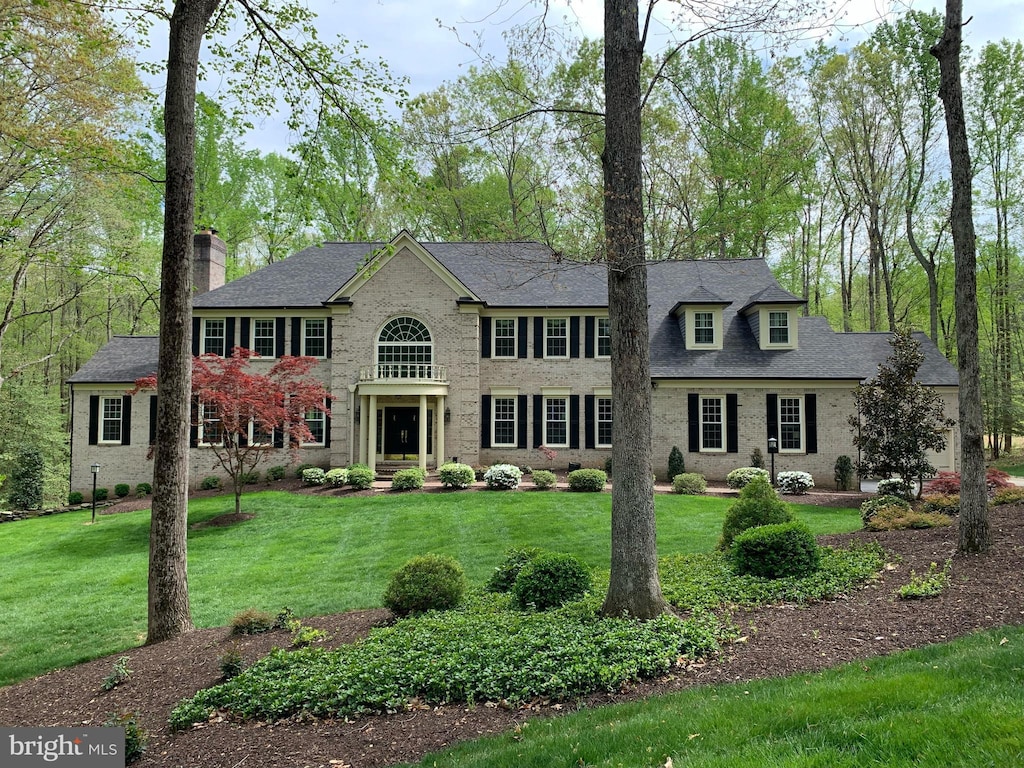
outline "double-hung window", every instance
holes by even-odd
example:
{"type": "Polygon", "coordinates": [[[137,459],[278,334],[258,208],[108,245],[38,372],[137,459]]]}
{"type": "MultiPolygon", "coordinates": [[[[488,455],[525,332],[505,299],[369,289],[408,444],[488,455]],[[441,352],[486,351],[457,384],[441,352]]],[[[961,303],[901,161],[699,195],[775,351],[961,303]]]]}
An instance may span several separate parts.
{"type": "Polygon", "coordinates": [[[206,446],[218,445],[223,442],[224,434],[219,415],[219,410],[217,406],[212,404],[199,404],[198,444],[206,446]]]}
{"type": "Polygon", "coordinates": [[[517,421],[516,406],[517,398],[513,396],[509,397],[493,397],[492,406],[492,445],[496,447],[513,447],[517,445],[517,438],[516,429],[517,421]]]}
{"type": "Polygon", "coordinates": [[[596,324],[596,357],[610,357],[611,351],[610,318],[598,318],[596,324]]]}
{"type": "Polygon", "coordinates": [[[267,430],[254,420],[249,422],[248,429],[248,441],[250,446],[264,446],[269,447],[273,445],[274,441],[274,435],[273,430],[267,430]]]}
{"type": "Polygon", "coordinates": [[[693,311],[693,321],[694,345],[711,346],[715,344],[714,313],[709,311],[693,311]]]}
{"type": "Polygon", "coordinates": [[[567,447],[569,443],[568,436],[568,397],[549,397],[544,397],[544,445],[551,447],[567,447]]]}
{"type": "Polygon", "coordinates": [[[779,420],[779,450],[783,452],[799,452],[804,450],[803,397],[788,397],[780,396],[778,400],[779,420]]]}
{"type": "Polygon", "coordinates": [[[612,399],[609,397],[598,397],[595,399],[596,407],[596,445],[600,448],[612,447],[612,399]]]}
{"type": "Polygon", "coordinates": [[[121,396],[101,398],[100,422],[100,443],[115,443],[120,444],[122,440],[122,432],[123,400],[121,396]]]}
{"type": "Polygon", "coordinates": [[[545,358],[568,358],[568,320],[564,318],[545,318],[545,358]]]}
{"type": "Polygon", "coordinates": [[[220,357],[224,357],[226,353],[225,344],[225,320],[221,319],[204,319],[203,322],[201,353],[216,355],[220,357]]]}
{"type": "Polygon", "coordinates": [[[517,358],[516,318],[495,318],[493,322],[493,358],[517,358]]]}
{"type": "Polygon", "coordinates": [[[274,319],[264,319],[258,318],[253,320],[253,327],[252,351],[256,354],[262,357],[274,357],[276,352],[275,347],[275,323],[274,319]]]}
{"type": "Polygon", "coordinates": [[[305,423],[311,434],[311,438],[302,445],[315,446],[321,446],[325,445],[326,435],[326,412],[318,408],[312,408],[307,410],[304,416],[305,423]]]}
{"type": "Polygon", "coordinates": [[[326,357],[327,343],[327,322],[325,318],[304,318],[303,325],[302,353],[306,356],[322,358],[326,357]]]}
{"type": "Polygon", "coordinates": [[[789,311],[770,311],[768,314],[769,344],[776,345],[785,345],[790,343],[789,311]]]}
{"type": "Polygon", "coordinates": [[[700,401],[700,450],[712,452],[717,451],[725,451],[725,407],[724,398],[720,396],[701,396],[700,401]]]}

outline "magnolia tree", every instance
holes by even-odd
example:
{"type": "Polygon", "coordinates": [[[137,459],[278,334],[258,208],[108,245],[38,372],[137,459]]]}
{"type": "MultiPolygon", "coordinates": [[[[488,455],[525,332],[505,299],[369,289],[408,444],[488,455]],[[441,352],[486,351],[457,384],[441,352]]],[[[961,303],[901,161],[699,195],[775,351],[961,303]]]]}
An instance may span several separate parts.
{"type": "MultiPolygon", "coordinates": [[[[288,447],[294,457],[301,443],[314,441],[306,419],[311,412],[326,413],[331,396],[322,383],[309,375],[316,362],[315,358],[286,356],[281,358],[264,374],[250,370],[250,360],[260,357],[247,349],[236,347],[229,359],[213,355],[204,355],[193,359],[192,388],[195,404],[192,423],[204,447],[209,449],[214,458],[214,467],[221,467],[231,480],[235,498],[235,513],[240,513],[240,500],[247,476],[278,448],[288,447]]],[[[156,376],[137,380],[135,390],[156,388],[156,376]]]]}

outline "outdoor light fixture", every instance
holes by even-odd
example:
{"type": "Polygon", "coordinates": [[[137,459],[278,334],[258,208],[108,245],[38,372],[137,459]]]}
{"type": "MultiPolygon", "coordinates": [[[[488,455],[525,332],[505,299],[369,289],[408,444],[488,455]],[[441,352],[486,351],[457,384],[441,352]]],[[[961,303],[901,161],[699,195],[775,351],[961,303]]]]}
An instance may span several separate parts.
{"type": "Polygon", "coordinates": [[[773,436],[768,438],[768,449],[771,459],[770,469],[771,473],[771,484],[775,485],[775,455],[778,450],[778,440],[773,436]]]}
{"type": "Polygon", "coordinates": [[[91,507],[92,505],[92,523],[95,523],[96,515],[96,499],[97,479],[100,468],[100,464],[96,463],[93,463],[90,468],[93,477],[92,498],[91,507]]]}
{"type": "Polygon", "coordinates": [[[444,413],[444,423],[450,423],[451,419],[451,409],[448,407],[446,407],[444,413]]]}

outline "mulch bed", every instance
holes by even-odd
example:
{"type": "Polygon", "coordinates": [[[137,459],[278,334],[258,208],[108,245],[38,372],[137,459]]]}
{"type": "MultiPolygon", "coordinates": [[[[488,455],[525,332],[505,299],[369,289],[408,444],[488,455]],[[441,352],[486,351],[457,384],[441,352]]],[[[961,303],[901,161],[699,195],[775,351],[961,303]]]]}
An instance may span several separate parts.
{"type": "MultiPolygon", "coordinates": [[[[486,705],[418,707],[397,714],[344,721],[295,720],[276,723],[213,722],[175,736],[166,732],[168,713],[179,700],[219,680],[218,657],[234,646],[250,661],[290,640],[283,632],[232,639],[224,628],[199,630],[173,641],[134,649],[0,689],[0,723],[7,725],[98,725],[114,712],[133,711],[149,734],[149,747],[139,766],[203,766],[207,768],[250,766],[311,766],[365,768],[418,760],[424,754],[468,739],[509,730],[528,718],[554,716],[579,706],[589,707],[671,692],[696,685],[740,681],[812,671],[956,638],[982,629],[1024,624],[1024,504],[992,509],[993,547],[986,555],[956,555],[956,528],[824,536],[821,543],[844,546],[857,541],[876,541],[887,550],[889,563],[879,580],[841,598],[804,607],[782,606],[735,613],[733,619],[745,639],[727,646],[720,657],[668,678],[642,683],[615,694],[601,694],[562,705],[541,702],[515,711],[486,705]],[[933,562],[940,565],[952,558],[952,584],[939,598],[906,602],[894,598],[894,591],[908,580],[911,569],[921,573],[933,562]],[[109,692],[102,692],[101,683],[121,655],[128,656],[131,679],[109,692]]],[[[332,645],[353,641],[390,617],[384,609],[307,619],[306,623],[329,632],[332,645]]]]}

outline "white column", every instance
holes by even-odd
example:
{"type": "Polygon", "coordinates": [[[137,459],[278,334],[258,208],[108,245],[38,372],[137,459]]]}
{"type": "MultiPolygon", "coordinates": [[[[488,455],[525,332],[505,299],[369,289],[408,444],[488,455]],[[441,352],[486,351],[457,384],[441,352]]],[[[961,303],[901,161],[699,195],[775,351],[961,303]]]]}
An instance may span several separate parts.
{"type": "Polygon", "coordinates": [[[367,427],[368,431],[367,450],[367,464],[371,470],[375,471],[376,463],[377,421],[376,415],[377,407],[377,395],[369,395],[367,413],[362,417],[369,420],[367,427]]]}
{"type": "Polygon", "coordinates": [[[426,471],[427,457],[427,429],[428,425],[427,421],[427,395],[421,394],[419,397],[419,446],[418,450],[419,466],[422,470],[426,471]]]}
{"type": "Polygon", "coordinates": [[[436,399],[436,404],[435,417],[437,425],[436,443],[434,447],[435,463],[438,468],[446,461],[445,438],[445,395],[438,395],[436,399]]]}
{"type": "Polygon", "coordinates": [[[360,419],[359,434],[358,463],[368,465],[367,451],[368,439],[369,407],[369,397],[365,395],[360,395],[360,419]]]}

